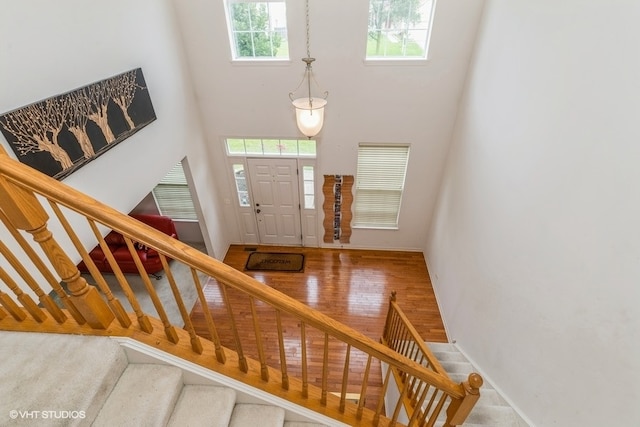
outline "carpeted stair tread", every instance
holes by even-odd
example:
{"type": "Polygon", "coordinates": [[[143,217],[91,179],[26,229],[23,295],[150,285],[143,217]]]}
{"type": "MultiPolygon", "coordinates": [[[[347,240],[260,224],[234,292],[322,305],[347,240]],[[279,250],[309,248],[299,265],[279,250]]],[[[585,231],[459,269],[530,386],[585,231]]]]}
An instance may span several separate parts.
{"type": "Polygon", "coordinates": [[[473,424],[480,424],[485,426],[500,427],[513,427],[518,425],[517,418],[512,408],[506,406],[488,405],[476,405],[467,418],[465,425],[468,423],[473,424]]]}
{"type": "Polygon", "coordinates": [[[269,427],[282,427],[284,423],[285,413],[284,409],[273,406],[253,404],[236,404],[233,411],[229,425],[229,427],[246,427],[250,426],[269,427]]]}
{"type": "Polygon", "coordinates": [[[235,390],[224,387],[201,385],[185,385],[182,390],[168,424],[169,427],[183,427],[187,426],[192,427],[200,426],[215,427],[224,427],[228,426],[234,407],[236,396],[235,390]]]}
{"type": "Polygon", "coordinates": [[[33,425],[34,419],[19,418],[15,420],[9,420],[9,410],[26,411],[53,410],[60,411],[84,411],[84,417],[49,419],[47,425],[78,425],[92,419],[99,411],[103,400],[108,396],[128,362],[125,354],[117,342],[109,338],[42,333],[4,332],[0,333],[0,357],[2,368],[0,386],[0,425],[33,425]],[[20,351],[20,357],[15,357],[16,351],[20,351]]]}
{"type": "MultiPolygon", "coordinates": [[[[486,380],[480,390],[480,398],[467,418],[464,427],[523,427],[527,425],[506,401],[486,380]]],[[[439,361],[453,382],[459,383],[467,380],[470,373],[477,372],[475,368],[457,348],[454,344],[426,342],[430,349],[439,361]]],[[[446,418],[446,414],[443,410],[438,419],[442,422],[446,418]]],[[[429,398],[433,392],[428,392],[429,398]]]]}
{"type": "Polygon", "coordinates": [[[440,352],[449,352],[458,353],[458,349],[456,348],[454,344],[449,343],[427,342],[426,344],[428,345],[429,349],[433,352],[437,351],[440,352]]]}
{"type": "Polygon", "coordinates": [[[468,362],[466,358],[460,352],[442,351],[436,351],[432,350],[432,352],[437,359],[441,362],[449,361],[454,362],[468,362]]]}
{"type": "Polygon", "coordinates": [[[471,363],[464,361],[448,361],[440,361],[440,363],[448,374],[455,373],[464,373],[468,374],[474,371],[474,367],[471,363]]]}
{"type": "Polygon", "coordinates": [[[104,404],[93,424],[94,427],[122,425],[146,425],[151,426],[166,425],[183,386],[182,370],[172,366],[156,364],[129,364],[123,373],[104,404]]]}
{"type": "Polygon", "coordinates": [[[481,389],[481,394],[480,398],[477,403],[477,405],[491,405],[504,406],[509,405],[504,399],[497,391],[492,388],[486,388],[484,385],[481,389]]]}

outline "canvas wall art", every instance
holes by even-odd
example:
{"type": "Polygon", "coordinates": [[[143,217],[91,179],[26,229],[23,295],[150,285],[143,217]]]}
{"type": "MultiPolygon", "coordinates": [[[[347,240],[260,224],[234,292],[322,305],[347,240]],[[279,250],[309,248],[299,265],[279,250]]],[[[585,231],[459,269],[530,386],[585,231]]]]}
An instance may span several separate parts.
{"type": "Polygon", "coordinates": [[[62,179],[115,146],[156,119],[148,89],[141,69],[137,68],[67,93],[52,97],[0,115],[0,130],[20,161],[56,179],[62,179]]]}
{"type": "Polygon", "coordinates": [[[324,181],[322,189],[324,197],[323,209],[324,215],[323,225],[325,232],[323,238],[324,243],[332,243],[335,241],[340,241],[340,243],[350,243],[350,238],[352,234],[351,221],[353,216],[352,211],[352,206],[353,200],[352,189],[354,182],[354,175],[324,175],[324,181]]]}

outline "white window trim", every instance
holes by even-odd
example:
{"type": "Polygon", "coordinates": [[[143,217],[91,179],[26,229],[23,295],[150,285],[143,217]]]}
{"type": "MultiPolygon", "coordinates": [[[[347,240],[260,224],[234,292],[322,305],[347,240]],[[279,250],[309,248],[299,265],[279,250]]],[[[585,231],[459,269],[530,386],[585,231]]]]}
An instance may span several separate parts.
{"type": "MultiPolygon", "coordinates": [[[[249,64],[253,65],[261,63],[264,64],[281,64],[285,65],[292,62],[290,56],[280,58],[278,57],[267,56],[263,57],[244,57],[236,56],[237,52],[236,52],[234,32],[231,24],[230,7],[231,3],[284,3],[286,8],[286,0],[224,0],[224,6],[226,21],[229,47],[230,59],[233,64],[249,64]]],[[[287,28],[287,32],[289,31],[288,26],[288,19],[286,19],[287,28]]]]}
{"type": "MultiPolygon", "coordinates": [[[[425,45],[425,52],[424,56],[376,56],[368,57],[365,50],[364,63],[371,65],[414,65],[427,63],[430,58],[430,50],[434,19],[436,12],[437,0],[433,0],[430,12],[429,22],[427,32],[427,37],[425,45]]],[[[371,5],[369,0],[369,7],[366,12],[369,13],[371,5]]],[[[367,40],[368,38],[368,33],[369,29],[367,26],[367,40]]]]}
{"type": "MultiPolygon", "coordinates": [[[[405,184],[410,152],[410,144],[385,144],[361,143],[358,147],[358,164],[354,187],[355,196],[353,207],[353,216],[352,227],[362,229],[386,229],[397,230],[399,227],[399,221],[405,184]],[[404,166],[398,166],[398,168],[390,171],[395,175],[395,185],[399,188],[374,188],[380,187],[381,182],[375,180],[380,176],[380,169],[383,164],[376,164],[372,162],[368,165],[362,155],[366,148],[379,148],[398,149],[398,161],[404,160],[404,166]],[[366,191],[373,193],[376,191],[393,193],[397,193],[397,205],[394,212],[395,216],[394,222],[376,223],[376,215],[359,213],[358,207],[362,205],[363,201],[363,196],[366,191]],[[374,181],[370,183],[362,183],[368,176],[374,181]],[[363,167],[368,168],[363,171],[363,167]],[[406,154],[402,155],[403,150],[406,154]]],[[[387,205],[379,199],[370,203],[368,207],[370,210],[377,211],[383,210],[387,205]]],[[[388,153],[385,157],[387,166],[391,165],[388,153]]]]}

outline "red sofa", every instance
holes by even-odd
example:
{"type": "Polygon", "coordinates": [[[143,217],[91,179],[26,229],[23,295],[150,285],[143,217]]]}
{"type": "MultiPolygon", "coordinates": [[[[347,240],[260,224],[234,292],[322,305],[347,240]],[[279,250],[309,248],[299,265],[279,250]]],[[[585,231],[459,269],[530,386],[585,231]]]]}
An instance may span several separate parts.
{"type": "MultiPolygon", "coordinates": [[[[138,273],[138,270],[121,234],[115,231],[111,231],[104,238],[110,250],[123,273],[138,273]]],[[[139,214],[132,214],[130,216],[174,238],[178,239],[175,225],[172,219],[168,217],[159,215],[139,214]]],[[[159,279],[161,277],[155,274],[163,269],[159,255],[155,250],[138,245],[136,245],[137,253],[147,273],[154,276],[159,279]]],[[[113,271],[104,253],[99,245],[89,252],[90,257],[101,272],[108,272],[112,273],[113,271]]],[[[78,269],[83,272],[88,272],[86,265],[82,262],[78,265],[78,269]]]]}

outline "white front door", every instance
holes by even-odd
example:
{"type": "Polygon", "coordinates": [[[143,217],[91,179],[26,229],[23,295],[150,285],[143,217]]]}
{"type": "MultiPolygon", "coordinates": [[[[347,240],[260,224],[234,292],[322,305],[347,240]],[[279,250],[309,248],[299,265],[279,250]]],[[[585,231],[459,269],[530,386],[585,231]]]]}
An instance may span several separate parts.
{"type": "Polygon", "coordinates": [[[302,245],[302,238],[300,216],[300,204],[298,182],[297,159],[290,159],[253,158],[247,159],[249,172],[250,184],[253,196],[253,203],[256,214],[260,243],[264,244],[285,245],[302,245]]]}

